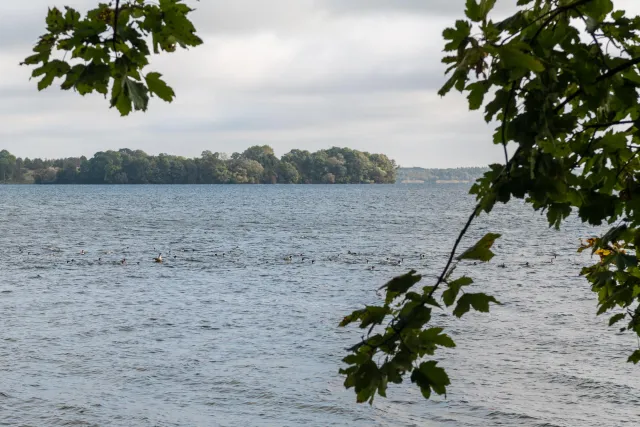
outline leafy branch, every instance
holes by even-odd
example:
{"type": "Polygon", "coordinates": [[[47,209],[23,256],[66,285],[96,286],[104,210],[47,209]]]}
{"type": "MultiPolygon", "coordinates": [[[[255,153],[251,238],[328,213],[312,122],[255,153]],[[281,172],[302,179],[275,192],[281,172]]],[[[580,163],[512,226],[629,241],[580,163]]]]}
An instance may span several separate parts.
{"type": "MultiPolygon", "coordinates": [[[[438,347],[452,347],[456,344],[438,327],[430,327],[432,309],[443,309],[436,296],[459,318],[471,309],[486,312],[496,299],[483,293],[463,292],[474,280],[468,276],[452,278],[459,262],[466,260],[488,262],[494,256],[490,249],[500,234],[489,233],[456,258],[458,248],[474,220],[483,211],[489,214],[497,202],[506,203],[513,197],[523,199],[535,209],[546,213],[549,225],[558,228],[574,209],[583,222],[594,225],[621,223],[599,238],[591,238],[588,246],[601,262],[581,271],[598,295],[598,315],[619,308],[625,310],[609,319],[611,325],[627,318],[626,330],[640,334],[640,275],[638,246],[640,241],[640,161],[637,156],[640,145],[638,90],[640,86],[639,60],[640,17],[626,18],[624,11],[614,11],[612,0],[580,0],[564,5],[551,0],[536,0],[532,6],[496,23],[487,18],[496,0],[466,0],[467,20],[456,20],[455,26],[444,31],[445,51],[454,53],[442,59],[451,75],[438,93],[443,96],[453,89],[468,93],[469,109],[476,110],[485,104],[485,120],[490,123],[496,115],[502,119],[494,135],[494,143],[504,145],[506,165],[490,165],[490,170],[472,186],[470,193],[476,195],[477,203],[455,241],[444,268],[433,285],[423,287],[421,293],[412,289],[423,279],[413,271],[393,279],[383,287],[386,291],[383,305],[356,310],[340,322],[342,327],[357,321],[368,332],[343,360],[349,366],[342,370],[347,388],[355,387],[358,402],[373,401],[375,392],[385,397],[387,382],[400,383],[407,374],[427,399],[432,393],[445,394],[450,381],[444,370],[424,357],[434,355],[438,347]],[[589,41],[583,41],[571,18],[583,19],[591,30],[606,26],[608,40],[625,47],[625,54],[636,52],[628,58],[611,55],[606,59],[594,32],[589,41]],[[518,146],[508,161],[506,146],[511,141],[518,146]],[[484,102],[493,87],[494,99],[484,102]],[[624,124],[633,125],[626,130],[615,127],[624,124]]],[[[639,349],[629,357],[629,362],[640,363],[639,349]]],[[[518,6],[527,6],[533,0],[519,0],[518,6]]]]}
{"type": "Polygon", "coordinates": [[[33,49],[33,54],[23,60],[20,65],[37,66],[32,72],[32,78],[39,77],[38,90],[42,90],[52,85],[55,79],[62,79],[60,86],[64,91],[72,89],[82,95],[96,92],[106,96],[111,92],[110,106],[116,108],[123,117],[134,111],[147,111],[150,96],[156,96],[169,103],[175,98],[174,90],[163,81],[159,72],[145,72],[151,53],[150,40],[154,53],[175,52],[177,44],[184,49],[202,44],[202,40],[195,34],[195,28],[187,16],[194,10],[186,5],[183,0],[162,0],[158,3],[148,3],[142,0],[116,0],[113,8],[110,4],[101,3],[83,16],[73,8],[66,6],[63,12],[56,7],[49,9],[45,20],[47,32],[41,36],[33,49]],[[51,59],[57,52],[64,52],[63,59],[51,59]],[[66,60],[70,53],[70,61],[66,60]]]}

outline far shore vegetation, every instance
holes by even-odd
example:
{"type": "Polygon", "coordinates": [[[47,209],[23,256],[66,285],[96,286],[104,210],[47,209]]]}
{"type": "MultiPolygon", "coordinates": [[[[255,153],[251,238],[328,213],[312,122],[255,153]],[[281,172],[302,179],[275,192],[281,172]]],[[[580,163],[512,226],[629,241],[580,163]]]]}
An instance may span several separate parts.
{"type": "Polygon", "coordinates": [[[407,167],[397,169],[397,182],[402,183],[470,183],[483,176],[483,174],[489,170],[487,167],[466,167],[439,169],[428,169],[417,167],[406,168],[407,167]]]}
{"type": "Polygon", "coordinates": [[[205,150],[199,158],[190,158],[165,154],[150,155],[140,150],[121,149],[95,153],[92,158],[78,157],[44,160],[40,159],[18,158],[5,150],[0,151],[0,182],[6,183],[65,184],[280,184],[339,184],[360,183],[383,184],[396,182],[396,164],[385,155],[362,152],[346,148],[333,148],[312,153],[305,150],[293,150],[279,158],[275,156],[272,148],[265,145],[251,147],[241,153],[225,154],[205,150]]]}
{"type": "Polygon", "coordinates": [[[333,148],[312,153],[305,150],[293,150],[278,159],[270,146],[252,146],[242,153],[224,154],[205,150],[199,158],[190,158],[165,154],[154,156],[139,150],[122,149],[95,153],[89,160],[85,156],[54,159],[28,158],[17,157],[6,150],[0,150],[0,184],[277,184],[394,184],[419,184],[470,183],[482,176],[486,169],[478,167],[445,169],[403,168],[383,154],[372,154],[346,148],[333,148]]]}

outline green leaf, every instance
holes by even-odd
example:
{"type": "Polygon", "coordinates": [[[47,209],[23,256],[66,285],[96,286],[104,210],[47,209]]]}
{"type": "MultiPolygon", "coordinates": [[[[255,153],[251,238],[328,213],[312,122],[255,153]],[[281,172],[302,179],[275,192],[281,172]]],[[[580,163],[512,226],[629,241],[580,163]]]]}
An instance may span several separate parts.
{"type": "Polygon", "coordinates": [[[494,257],[494,253],[490,249],[493,245],[496,239],[500,238],[501,234],[492,233],[488,233],[481,239],[475,244],[456,258],[459,260],[476,260],[486,262],[490,261],[494,257]]]}
{"type": "Polygon", "coordinates": [[[54,8],[48,10],[48,13],[46,18],[47,30],[52,33],[55,34],[62,32],[65,28],[65,20],[61,12],[58,8],[54,7],[54,8]]]}
{"type": "Polygon", "coordinates": [[[471,29],[471,25],[466,21],[461,20],[457,20],[455,24],[455,28],[448,28],[443,31],[443,37],[447,40],[451,41],[445,45],[445,51],[454,51],[459,49],[467,39],[469,37],[471,29]]]}
{"type": "Polygon", "coordinates": [[[487,295],[483,293],[477,293],[473,294],[467,293],[460,297],[453,314],[459,318],[469,311],[472,306],[475,310],[481,312],[489,312],[489,303],[501,304],[493,297],[487,295]]]}
{"type": "Polygon", "coordinates": [[[428,361],[420,364],[419,368],[413,370],[411,377],[411,381],[419,386],[424,397],[428,399],[430,397],[432,389],[436,393],[440,395],[446,394],[446,386],[450,385],[450,380],[444,369],[437,366],[437,362],[433,361],[428,361]]]}
{"type": "Polygon", "coordinates": [[[138,110],[146,111],[149,99],[147,89],[142,83],[135,81],[128,77],[126,77],[125,80],[126,90],[132,102],[135,109],[138,110]]]}
{"type": "Polygon", "coordinates": [[[419,337],[421,341],[425,342],[429,342],[445,347],[452,348],[456,346],[454,342],[447,334],[442,334],[443,328],[431,328],[421,332],[419,337]]]}
{"type": "Polygon", "coordinates": [[[166,102],[171,102],[175,98],[175,94],[172,88],[167,85],[160,77],[163,76],[159,73],[155,72],[151,72],[146,75],[145,79],[150,93],[156,95],[166,102]]]}
{"type": "Polygon", "coordinates": [[[456,70],[452,76],[447,80],[443,86],[439,89],[438,94],[439,96],[443,96],[447,94],[456,84],[459,80],[464,78],[465,74],[464,71],[460,70],[456,70]]]}
{"type": "Polygon", "coordinates": [[[489,13],[494,7],[497,0],[481,0],[480,4],[481,14],[483,21],[487,17],[489,13]]]}
{"type": "Polygon", "coordinates": [[[468,277],[464,276],[448,284],[448,289],[444,291],[442,296],[444,304],[448,307],[453,305],[457,296],[460,291],[461,287],[470,285],[474,281],[468,277]]]}
{"type": "Polygon", "coordinates": [[[480,108],[483,102],[485,94],[486,94],[490,86],[489,81],[483,80],[468,85],[465,89],[470,91],[469,96],[468,94],[469,108],[471,110],[476,110],[480,108]]]}
{"type": "Polygon", "coordinates": [[[590,16],[586,18],[586,28],[587,32],[592,33],[593,33],[597,30],[600,25],[600,23],[590,16]]]}
{"type": "Polygon", "coordinates": [[[390,309],[386,306],[382,307],[374,306],[367,306],[362,314],[360,328],[365,328],[373,324],[381,324],[385,317],[390,313],[390,309]]]}
{"type": "Polygon", "coordinates": [[[466,0],[466,7],[465,12],[466,16],[474,22],[478,22],[482,20],[482,11],[479,4],[474,0],[466,0]]]}
{"type": "Polygon", "coordinates": [[[55,78],[55,74],[51,73],[48,73],[38,82],[37,87],[39,91],[40,91],[50,86],[55,78]]]}
{"type": "Polygon", "coordinates": [[[498,51],[500,58],[505,66],[509,68],[517,67],[538,73],[543,72],[545,68],[541,62],[531,55],[523,52],[521,50],[508,46],[498,48],[498,51]]]}
{"type": "Polygon", "coordinates": [[[613,11],[613,2],[610,0],[591,0],[581,7],[583,13],[592,18],[598,22],[601,22],[606,16],[608,14],[613,11]]]}
{"type": "Polygon", "coordinates": [[[626,317],[626,313],[618,313],[610,318],[609,322],[609,326],[611,326],[618,322],[618,321],[622,320],[626,317]]]}
{"type": "Polygon", "coordinates": [[[628,359],[628,362],[632,363],[637,364],[640,362],[640,350],[636,350],[628,359]]]}
{"type": "Polygon", "coordinates": [[[112,89],[111,103],[111,107],[116,107],[122,116],[126,116],[132,111],[131,100],[127,95],[123,79],[115,79],[112,89]]]}
{"type": "Polygon", "coordinates": [[[385,303],[388,304],[392,302],[395,298],[403,294],[422,279],[422,275],[416,275],[416,270],[411,270],[406,274],[394,278],[386,284],[379,288],[380,289],[386,288],[386,294],[385,303]]]}

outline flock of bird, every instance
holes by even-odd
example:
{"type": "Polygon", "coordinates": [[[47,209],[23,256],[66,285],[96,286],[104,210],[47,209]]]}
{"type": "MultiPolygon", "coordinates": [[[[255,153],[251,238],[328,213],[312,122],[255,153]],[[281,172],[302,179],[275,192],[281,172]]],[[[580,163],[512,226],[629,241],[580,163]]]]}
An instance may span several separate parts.
{"type": "MultiPolygon", "coordinates": [[[[134,255],[137,259],[132,261],[128,256],[132,254],[129,247],[119,250],[108,250],[90,251],[82,249],[70,256],[65,254],[65,250],[53,247],[48,247],[45,252],[50,256],[60,258],[69,265],[73,264],[77,265],[81,263],[90,265],[99,264],[127,265],[131,264],[138,265],[145,261],[158,264],[177,261],[181,259],[185,261],[202,261],[203,259],[195,259],[169,250],[166,255],[154,247],[153,252],[158,256],[148,255],[140,257],[134,255]],[[101,256],[97,258],[91,257],[96,252],[101,256]],[[114,259],[116,253],[120,253],[121,257],[114,259]]],[[[405,260],[405,256],[380,258],[373,255],[359,254],[350,250],[345,253],[338,253],[324,257],[314,257],[303,253],[289,254],[280,259],[283,263],[303,263],[316,264],[316,258],[318,261],[337,262],[352,264],[364,264],[368,270],[375,270],[377,266],[402,266],[405,260]]],[[[203,254],[204,259],[208,258],[225,259],[235,262],[239,257],[237,252],[239,247],[232,250],[213,252],[208,251],[203,254]]],[[[43,259],[43,252],[32,249],[28,250],[21,248],[17,249],[21,255],[33,256],[43,259]]],[[[426,253],[408,255],[413,259],[426,260],[426,253]]],[[[180,249],[176,252],[197,252],[193,249],[180,249]]],[[[277,262],[278,258],[265,261],[269,262],[277,262]]]]}
{"type": "MultiPolygon", "coordinates": [[[[127,265],[131,264],[138,265],[145,261],[156,264],[172,264],[179,261],[194,262],[206,262],[213,259],[226,260],[237,263],[248,262],[242,259],[241,250],[237,247],[231,250],[214,252],[204,250],[200,258],[196,258],[182,255],[186,252],[196,252],[196,250],[185,248],[177,250],[181,255],[170,249],[165,256],[163,252],[153,247],[153,253],[158,253],[157,257],[150,254],[139,256],[133,255],[137,260],[132,261],[126,257],[133,254],[128,246],[120,251],[108,250],[101,250],[97,252],[101,255],[97,259],[93,258],[89,252],[84,249],[77,252],[77,256],[67,257],[66,264],[72,265],[87,264],[91,265],[98,264],[127,265]],[[122,257],[113,257],[118,251],[122,257]]],[[[349,250],[345,253],[332,254],[322,258],[307,255],[303,253],[289,254],[281,258],[262,259],[263,263],[277,263],[278,261],[286,263],[303,263],[316,264],[316,260],[321,261],[348,264],[360,264],[366,266],[366,270],[375,270],[384,266],[403,266],[406,257],[411,267],[426,268],[428,259],[426,253],[419,253],[405,254],[393,257],[381,257],[370,254],[357,253],[349,250]]],[[[64,257],[62,249],[48,247],[51,256],[64,257]]],[[[522,268],[532,268],[533,264],[528,261],[517,265],[522,268]]],[[[26,251],[26,255],[42,257],[38,252],[26,251]]],[[[553,263],[558,254],[552,253],[550,260],[546,263],[553,263]]],[[[496,266],[502,268],[508,268],[504,262],[496,266]]],[[[25,255],[25,249],[19,248],[19,253],[25,255]]],[[[254,264],[261,261],[251,261],[254,264]]]]}

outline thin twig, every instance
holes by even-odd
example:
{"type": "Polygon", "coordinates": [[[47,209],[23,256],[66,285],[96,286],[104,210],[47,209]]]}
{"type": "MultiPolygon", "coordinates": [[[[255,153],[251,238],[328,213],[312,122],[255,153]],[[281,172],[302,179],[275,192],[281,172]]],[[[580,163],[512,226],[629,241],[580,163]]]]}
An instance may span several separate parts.
{"type": "MultiPolygon", "coordinates": [[[[431,298],[439,286],[444,280],[450,267],[458,247],[471,225],[474,219],[480,211],[481,207],[481,203],[477,203],[472,213],[467,220],[464,227],[459,234],[454,244],[449,256],[448,261],[443,270],[436,283],[429,294],[427,299],[431,298]]],[[[508,161],[506,166],[505,164],[505,169],[509,166],[508,161]]]]}
{"type": "Polygon", "coordinates": [[[640,151],[636,151],[622,167],[618,172],[614,181],[617,181],[620,175],[626,168],[636,157],[640,152],[640,151]]]}

